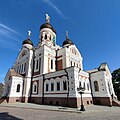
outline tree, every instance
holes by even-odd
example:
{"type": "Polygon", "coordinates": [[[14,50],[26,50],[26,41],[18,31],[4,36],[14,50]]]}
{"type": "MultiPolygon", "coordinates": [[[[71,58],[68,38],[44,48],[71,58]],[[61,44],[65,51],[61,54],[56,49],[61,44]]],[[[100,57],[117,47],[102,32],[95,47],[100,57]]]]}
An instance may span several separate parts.
{"type": "Polygon", "coordinates": [[[114,70],[112,74],[112,80],[115,92],[119,100],[120,100],[120,68],[115,70],[114,70]]]}

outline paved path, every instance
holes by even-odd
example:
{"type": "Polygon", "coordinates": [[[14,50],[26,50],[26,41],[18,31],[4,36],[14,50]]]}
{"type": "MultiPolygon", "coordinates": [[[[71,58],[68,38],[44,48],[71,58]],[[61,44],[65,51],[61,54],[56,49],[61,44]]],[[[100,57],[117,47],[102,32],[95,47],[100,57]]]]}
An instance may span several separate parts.
{"type": "Polygon", "coordinates": [[[0,120],[120,120],[120,107],[113,107],[97,106],[91,105],[86,107],[86,111],[84,112],[78,112],[78,109],[72,108],[65,108],[57,106],[38,105],[32,104],[26,104],[21,103],[17,104],[1,104],[0,107],[0,120]]]}

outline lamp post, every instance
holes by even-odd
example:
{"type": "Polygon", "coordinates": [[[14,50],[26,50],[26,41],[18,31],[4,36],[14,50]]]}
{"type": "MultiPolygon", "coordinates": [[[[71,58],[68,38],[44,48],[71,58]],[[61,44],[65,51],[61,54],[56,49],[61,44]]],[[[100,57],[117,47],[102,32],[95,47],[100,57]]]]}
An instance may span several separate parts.
{"type": "Polygon", "coordinates": [[[80,86],[81,87],[77,88],[77,90],[81,97],[81,107],[80,111],[85,111],[84,104],[83,103],[82,94],[83,94],[85,89],[80,86]]]}

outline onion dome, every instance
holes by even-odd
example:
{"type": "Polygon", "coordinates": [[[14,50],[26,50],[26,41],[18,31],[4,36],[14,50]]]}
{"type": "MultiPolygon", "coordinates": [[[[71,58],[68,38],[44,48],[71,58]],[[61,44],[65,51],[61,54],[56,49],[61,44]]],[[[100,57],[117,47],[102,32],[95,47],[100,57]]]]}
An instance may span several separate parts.
{"type": "Polygon", "coordinates": [[[33,43],[32,42],[29,38],[23,41],[22,45],[27,44],[29,44],[33,46],[33,43]]]}
{"type": "Polygon", "coordinates": [[[63,43],[62,46],[73,45],[74,45],[72,41],[68,38],[68,32],[66,30],[66,39],[63,43]]]}
{"type": "Polygon", "coordinates": [[[22,45],[27,44],[29,44],[33,46],[33,43],[30,39],[30,37],[31,31],[28,31],[28,38],[27,39],[23,41],[22,45]]]}
{"type": "Polygon", "coordinates": [[[50,16],[49,18],[48,14],[46,14],[46,23],[45,23],[41,25],[40,30],[44,28],[48,28],[51,29],[55,34],[56,32],[56,31],[50,23],[50,16]]]}

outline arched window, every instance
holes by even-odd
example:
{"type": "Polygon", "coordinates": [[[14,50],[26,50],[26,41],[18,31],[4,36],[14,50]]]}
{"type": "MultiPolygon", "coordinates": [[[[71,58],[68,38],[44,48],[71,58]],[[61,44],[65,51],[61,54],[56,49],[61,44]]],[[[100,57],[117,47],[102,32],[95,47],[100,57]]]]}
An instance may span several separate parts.
{"type": "Polygon", "coordinates": [[[50,41],[51,39],[51,34],[50,36],[50,41]]]}
{"type": "Polygon", "coordinates": [[[72,60],[71,62],[71,68],[72,66],[72,60]]]}
{"type": "Polygon", "coordinates": [[[34,92],[37,92],[37,85],[34,85],[34,92]]]}
{"type": "Polygon", "coordinates": [[[67,90],[67,81],[63,81],[63,90],[67,90]]]}
{"type": "Polygon", "coordinates": [[[54,91],[54,83],[51,83],[51,91],[54,91]]]}
{"type": "Polygon", "coordinates": [[[50,84],[46,83],[46,91],[49,91],[49,85],[50,84]]]}
{"type": "Polygon", "coordinates": [[[51,60],[51,69],[53,69],[53,60],[51,60]]]}
{"type": "Polygon", "coordinates": [[[45,39],[47,39],[47,34],[45,34],[45,39]]]}
{"type": "Polygon", "coordinates": [[[81,87],[81,81],[79,81],[79,87],[81,87]]]}
{"type": "Polygon", "coordinates": [[[16,92],[20,92],[20,84],[18,84],[17,87],[16,92]]]}
{"type": "Polygon", "coordinates": [[[84,81],[84,90],[86,90],[86,86],[84,81]]]}
{"type": "Polygon", "coordinates": [[[37,93],[37,82],[34,82],[33,85],[33,93],[37,93]]]}
{"type": "Polygon", "coordinates": [[[36,65],[36,71],[38,68],[39,64],[39,60],[37,58],[36,65]]]}
{"type": "Polygon", "coordinates": [[[60,91],[60,82],[57,82],[57,91],[60,91]]]}
{"type": "Polygon", "coordinates": [[[94,81],[94,86],[95,92],[99,91],[99,86],[97,81],[94,81]]]}

